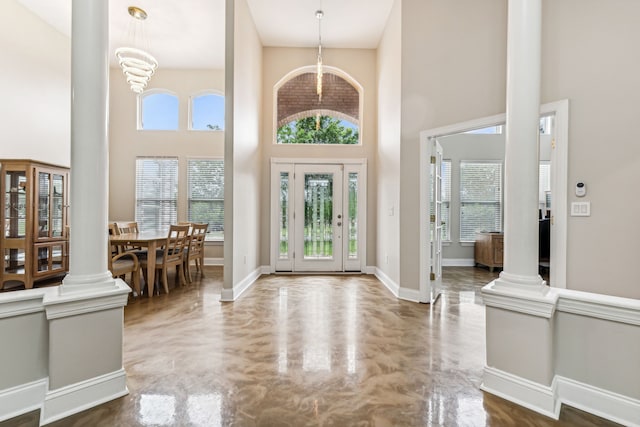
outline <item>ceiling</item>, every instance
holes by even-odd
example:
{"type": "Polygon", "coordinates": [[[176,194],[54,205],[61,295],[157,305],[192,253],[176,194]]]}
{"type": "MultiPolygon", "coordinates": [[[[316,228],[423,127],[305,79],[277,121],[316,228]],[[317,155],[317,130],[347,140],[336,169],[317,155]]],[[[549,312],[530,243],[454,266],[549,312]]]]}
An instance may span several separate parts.
{"type": "MultiPolygon", "coordinates": [[[[110,43],[112,53],[118,46],[131,44],[130,28],[132,20],[127,12],[128,6],[133,5],[146,9],[148,16],[143,28],[149,51],[157,58],[161,68],[224,68],[224,0],[183,0],[179,1],[135,0],[109,0],[110,43]]],[[[246,0],[264,46],[289,47],[314,47],[318,45],[318,21],[314,12],[320,8],[325,12],[321,23],[323,47],[334,48],[377,48],[394,0],[246,0]]],[[[22,4],[62,33],[71,36],[71,0],[17,0],[22,4]]]]}

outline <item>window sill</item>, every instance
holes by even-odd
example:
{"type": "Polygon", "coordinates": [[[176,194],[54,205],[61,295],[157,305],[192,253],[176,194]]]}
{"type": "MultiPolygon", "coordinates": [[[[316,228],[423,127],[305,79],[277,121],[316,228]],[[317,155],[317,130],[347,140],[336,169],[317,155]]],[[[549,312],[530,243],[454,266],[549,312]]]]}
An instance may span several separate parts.
{"type": "Polygon", "coordinates": [[[468,247],[475,246],[475,242],[462,242],[461,240],[460,245],[464,247],[468,247]]]}
{"type": "Polygon", "coordinates": [[[224,240],[205,240],[204,244],[206,245],[204,246],[223,246],[224,244],[224,240]]]}

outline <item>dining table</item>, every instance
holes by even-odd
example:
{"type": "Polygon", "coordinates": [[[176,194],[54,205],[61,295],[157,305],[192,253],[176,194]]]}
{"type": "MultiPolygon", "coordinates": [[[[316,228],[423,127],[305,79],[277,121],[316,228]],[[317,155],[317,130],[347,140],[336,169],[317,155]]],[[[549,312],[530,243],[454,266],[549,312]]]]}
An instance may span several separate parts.
{"type": "Polygon", "coordinates": [[[155,278],[156,250],[167,242],[168,234],[166,230],[153,230],[149,231],[143,231],[109,236],[111,245],[121,245],[147,247],[147,272],[146,276],[147,280],[147,293],[150,298],[153,294],[155,278]]]}

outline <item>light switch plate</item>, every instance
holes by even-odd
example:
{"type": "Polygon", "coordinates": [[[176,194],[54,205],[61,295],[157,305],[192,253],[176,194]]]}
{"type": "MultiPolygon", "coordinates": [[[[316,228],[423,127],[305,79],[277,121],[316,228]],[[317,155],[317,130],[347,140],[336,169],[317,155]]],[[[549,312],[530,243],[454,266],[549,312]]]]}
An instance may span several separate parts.
{"type": "Polygon", "coordinates": [[[571,216],[590,216],[590,202],[572,202],[571,205],[571,216]]]}

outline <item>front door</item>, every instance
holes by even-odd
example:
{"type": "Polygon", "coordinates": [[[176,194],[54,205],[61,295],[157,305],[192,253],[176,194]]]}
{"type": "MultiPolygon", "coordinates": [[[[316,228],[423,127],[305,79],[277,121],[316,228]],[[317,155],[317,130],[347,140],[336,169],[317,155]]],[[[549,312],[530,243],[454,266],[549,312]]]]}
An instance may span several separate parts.
{"type": "Polygon", "coordinates": [[[295,183],[295,208],[294,271],[342,271],[342,247],[343,223],[342,198],[342,165],[296,165],[294,169],[295,183]]]}
{"type": "Polygon", "coordinates": [[[366,229],[365,224],[364,210],[366,194],[365,187],[364,164],[350,164],[274,163],[272,167],[272,241],[273,271],[318,272],[362,271],[365,250],[364,233],[366,229]]]}

